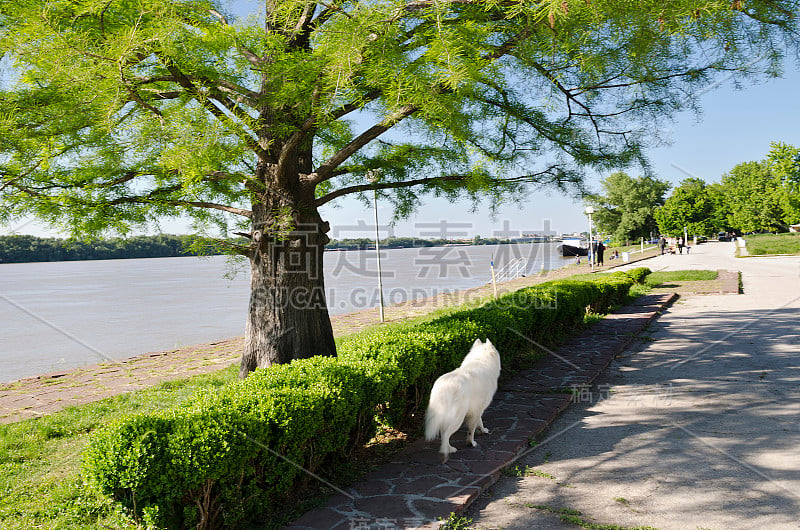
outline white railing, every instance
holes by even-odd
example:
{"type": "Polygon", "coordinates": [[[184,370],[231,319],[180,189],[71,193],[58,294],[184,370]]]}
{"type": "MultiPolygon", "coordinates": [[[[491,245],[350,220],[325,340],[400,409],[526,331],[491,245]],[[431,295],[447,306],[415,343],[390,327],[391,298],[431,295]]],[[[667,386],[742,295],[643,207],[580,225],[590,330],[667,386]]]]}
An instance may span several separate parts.
{"type": "Polygon", "coordinates": [[[495,272],[495,282],[502,282],[518,278],[526,273],[528,264],[528,258],[520,257],[509,262],[495,272]]]}

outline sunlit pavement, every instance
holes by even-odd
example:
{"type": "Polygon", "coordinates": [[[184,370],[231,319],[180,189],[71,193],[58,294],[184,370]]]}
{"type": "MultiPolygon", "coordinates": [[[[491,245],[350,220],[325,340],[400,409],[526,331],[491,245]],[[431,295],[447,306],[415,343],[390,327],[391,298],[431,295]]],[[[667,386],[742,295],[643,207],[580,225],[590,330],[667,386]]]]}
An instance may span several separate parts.
{"type": "Polygon", "coordinates": [[[800,257],[734,258],[734,243],[710,243],[694,247],[689,255],[667,255],[648,260],[651,270],[722,269],[742,271],[744,294],[691,296],[677,302],[649,327],[642,341],[627,350],[592,387],[549,428],[551,433],[560,433],[518,463],[528,476],[503,478],[466,513],[477,528],[575,528],[559,519],[565,512],[591,523],[665,528],[797,528],[800,517],[800,324],[800,257]]]}

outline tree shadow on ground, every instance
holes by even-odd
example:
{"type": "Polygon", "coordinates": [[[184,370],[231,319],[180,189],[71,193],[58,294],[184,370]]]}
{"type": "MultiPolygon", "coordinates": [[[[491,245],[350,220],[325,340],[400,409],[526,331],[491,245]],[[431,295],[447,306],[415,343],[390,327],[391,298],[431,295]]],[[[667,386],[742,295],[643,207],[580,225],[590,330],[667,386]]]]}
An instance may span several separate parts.
{"type": "Polygon", "coordinates": [[[542,437],[542,445],[514,465],[529,466],[552,476],[505,477],[493,489],[493,497],[504,496],[503,514],[484,497],[470,509],[479,527],[487,522],[491,527],[502,517],[502,528],[533,528],[538,517],[552,521],[552,513],[542,507],[579,509],[592,522],[681,528],[710,527],[795,527],[800,507],[800,431],[798,427],[800,367],[796,351],[800,339],[797,308],[741,312],[711,312],[659,321],[647,332],[654,339],[634,346],[622,355],[589,391],[589,399],[574,404],[542,437]]]}

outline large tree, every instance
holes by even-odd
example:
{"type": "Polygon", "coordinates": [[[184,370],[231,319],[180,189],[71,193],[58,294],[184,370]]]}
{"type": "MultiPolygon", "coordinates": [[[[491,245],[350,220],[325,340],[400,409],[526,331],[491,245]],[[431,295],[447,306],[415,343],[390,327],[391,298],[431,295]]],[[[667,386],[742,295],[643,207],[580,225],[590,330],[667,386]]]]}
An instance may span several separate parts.
{"type": "Polygon", "coordinates": [[[595,207],[594,220],[599,231],[611,235],[614,240],[619,242],[636,241],[641,237],[648,238],[657,230],[657,224],[653,214],[664,202],[664,196],[670,187],[669,183],[650,176],[632,177],[623,172],[615,172],[601,181],[602,189],[601,194],[587,195],[587,201],[595,207]]]}
{"type": "Polygon", "coordinates": [[[660,233],[677,236],[683,234],[685,228],[688,234],[697,235],[708,235],[725,227],[719,224],[720,218],[716,211],[719,202],[715,200],[715,191],[702,180],[695,178],[684,179],[680,184],[666,200],[662,206],[656,210],[654,214],[660,233]]]}
{"type": "Polygon", "coordinates": [[[770,168],[771,172],[776,180],[776,192],[781,211],[781,224],[784,229],[791,225],[800,223],[800,148],[781,142],[772,142],[770,151],[767,156],[766,162],[770,168]]]}
{"type": "Polygon", "coordinates": [[[738,164],[722,177],[721,184],[724,195],[724,201],[728,215],[728,224],[738,232],[771,231],[785,231],[787,227],[783,221],[783,213],[779,188],[779,181],[772,172],[769,164],[765,161],[751,161],[738,164]]]}
{"type": "Polygon", "coordinates": [[[398,216],[410,213],[425,192],[478,199],[525,198],[521,190],[530,185],[580,186],[582,169],[623,167],[642,157],[643,142],[661,117],[688,105],[720,75],[777,71],[785,46],[795,46],[796,1],[618,1],[410,0],[358,1],[266,0],[257,15],[237,19],[215,0],[0,0],[0,39],[7,69],[0,98],[0,222],[32,214],[79,237],[113,230],[122,234],[166,216],[189,215],[202,227],[214,225],[245,235],[249,244],[217,243],[250,259],[252,286],[241,375],[257,367],[318,354],[336,354],[321,278],[323,250],[329,228],[317,209],[340,197],[375,190],[394,203],[398,216]]]}
{"type": "Polygon", "coordinates": [[[766,158],[761,161],[745,162],[737,165],[728,173],[723,176],[720,184],[724,194],[724,201],[728,216],[728,222],[734,229],[744,232],[767,230],[772,231],[786,231],[790,225],[800,222],[800,149],[785,143],[773,142],[766,158]]]}

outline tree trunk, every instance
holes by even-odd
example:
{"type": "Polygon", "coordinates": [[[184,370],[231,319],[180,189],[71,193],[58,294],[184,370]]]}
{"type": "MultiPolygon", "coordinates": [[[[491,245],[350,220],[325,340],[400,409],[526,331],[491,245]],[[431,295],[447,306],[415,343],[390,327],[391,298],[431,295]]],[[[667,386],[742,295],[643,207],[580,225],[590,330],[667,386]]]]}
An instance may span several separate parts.
{"type": "MultiPolygon", "coordinates": [[[[313,130],[283,158],[284,140],[282,130],[291,125],[298,128],[307,120],[307,109],[275,109],[267,106],[260,112],[261,128],[257,131],[261,144],[268,156],[256,163],[256,180],[262,184],[249,186],[254,198],[252,205],[252,243],[249,257],[251,265],[251,293],[246,326],[244,351],[240,368],[240,377],[244,378],[253,370],[317,355],[336,356],[336,349],[324,289],[323,255],[328,239],[329,224],[321,219],[315,204],[315,186],[300,179],[313,171],[313,130]]],[[[308,39],[302,38],[291,45],[300,49],[309,49],[308,39]]],[[[271,81],[265,78],[265,86],[271,81]]]]}
{"type": "Polygon", "coordinates": [[[313,202],[313,190],[296,188],[283,193],[273,192],[265,193],[253,208],[253,250],[249,256],[251,265],[251,293],[246,326],[244,351],[240,368],[240,377],[244,378],[253,370],[317,355],[336,356],[336,349],[324,290],[323,256],[329,225],[321,219],[313,202]]]}
{"type": "Polygon", "coordinates": [[[244,378],[257,367],[261,368],[276,364],[287,363],[294,359],[306,358],[316,355],[334,356],[336,351],[324,290],[323,263],[324,242],[327,238],[318,225],[301,227],[293,231],[289,238],[284,240],[258,240],[258,248],[251,257],[251,291],[245,336],[245,344],[240,370],[240,377],[244,378]]]}

